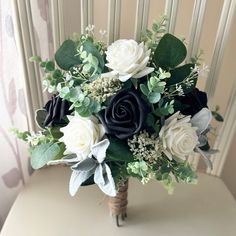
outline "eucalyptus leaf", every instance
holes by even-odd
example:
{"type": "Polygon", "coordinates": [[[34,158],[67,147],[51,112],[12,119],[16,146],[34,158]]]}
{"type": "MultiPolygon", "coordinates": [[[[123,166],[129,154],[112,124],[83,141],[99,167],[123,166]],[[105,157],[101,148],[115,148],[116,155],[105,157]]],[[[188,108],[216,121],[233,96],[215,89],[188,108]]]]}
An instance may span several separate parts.
{"type": "Polygon", "coordinates": [[[188,85],[184,83],[181,84],[183,90],[185,94],[186,94],[192,91],[196,86],[197,81],[198,77],[198,75],[196,71],[193,75],[192,72],[193,67],[194,69],[194,64],[185,64],[185,65],[178,67],[171,71],[171,76],[167,81],[167,86],[176,85],[174,84],[180,83],[189,76],[191,74],[191,82],[193,83],[190,85],[188,85]]]}
{"type": "Polygon", "coordinates": [[[53,73],[52,75],[54,77],[52,78],[59,79],[63,77],[63,75],[59,69],[56,69],[53,73]]]}
{"type": "Polygon", "coordinates": [[[88,40],[83,43],[83,51],[85,51],[88,53],[86,54],[91,54],[93,56],[92,58],[92,62],[96,64],[98,60],[99,65],[99,67],[101,70],[102,71],[103,69],[105,64],[104,59],[103,57],[93,43],[89,40],[88,40]],[[95,59],[94,60],[94,56],[96,58],[96,59],[95,59]],[[94,61],[97,59],[97,60],[96,62],[94,61]]]}
{"type": "Polygon", "coordinates": [[[144,84],[140,84],[140,89],[144,95],[148,96],[149,92],[149,91],[148,87],[144,84]]]}
{"type": "Polygon", "coordinates": [[[183,62],[186,56],[187,52],[187,50],[185,46],[181,40],[172,35],[167,33],[161,39],[154,53],[154,58],[153,58],[156,65],[165,68],[174,68],[182,62],[183,62]]]}
{"type": "Polygon", "coordinates": [[[65,70],[69,70],[70,68],[79,64],[81,64],[81,62],[80,57],[76,54],[78,54],[76,44],[74,41],[70,40],[66,40],[57,51],[55,55],[55,59],[58,66],[63,69],[65,70]]]}
{"type": "Polygon", "coordinates": [[[54,71],[55,67],[55,66],[54,62],[50,61],[46,62],[46,65],[45,66],[46,70],[52,72],[50,71],[54,71]]]}
{"type": "Polygon", "coordinates": [[[81,106],[77,107],[75,107],[76,113],[77,111],[79,115],[83,117],[88,117],[92,115],[92,111],[87,107],[81,106]]]}
{"type": "Polygon", "coordinates": [[[161,97],[160,93],[156,92],[151,92],[148,96],[148,98],[149,102],[154,104],[158,102],[159,101],[161,97]]]}
{"type": "Polygon", "coordinates": [[[42,60],[40,56],[33,56],[29,58],[29,61],[32,62],[41,62],[42,60]]]}
{"type": "Polygon", "coordinates": [[[190,75],[192,69],[190,68],[194,68],[194,64],[185,64],[185,65],[178,67],[172,70],[171,71],[171,77],[167,80],[167,84],[168,86],[176,84],[181,82],[187,77],[190,75]]]}

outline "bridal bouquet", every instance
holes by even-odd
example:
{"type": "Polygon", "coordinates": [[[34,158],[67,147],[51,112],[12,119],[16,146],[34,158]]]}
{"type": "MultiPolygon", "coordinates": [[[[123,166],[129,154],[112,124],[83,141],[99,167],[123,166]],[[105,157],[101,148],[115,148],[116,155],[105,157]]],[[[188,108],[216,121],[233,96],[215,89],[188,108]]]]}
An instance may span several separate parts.
{"type": "MultiPolygon", "coordinates": [[[[188,162],[189,156],[199,154],[210,168],[209,155],[216,152],[210,148],[207,135],[210,129],[212,113],[207,106],[207,95],[196,88],[198,77],[205,70],[200,67],[198,56],[185,61],[187,51],[184,42],[163,30],[163,24],[155,23],[152,28],[143,35],[141,43],[131,39],[120,39],[109,45],[95,39],[93,35],[93,26],[89,26],[86,34],[66,40],[55,53],[55,62],[50,60],[42,61],[40,57],[32,57],[31,60],[38,62],[45,72],[43,83],[44,89],[53,95],[43,108],[36,111],[36,121],[41,130],[36,133],[23,132],[16,131],[18,137],[23,139],[30,144],[31,163],[35,170],[47,165],[66,164],[72,171],[68,190],[73,197],[82,185],[96,184],[107,195],[113,197],[117,195],[120,186],[124,185],[130,176],[135,177],[145,184],[153,179],[161,182],[168,191],[172,193],[175,182],[196,183],[196,173],[188,162]]],[[[214,114],[219,116],[215,110],[214,114]]]]}

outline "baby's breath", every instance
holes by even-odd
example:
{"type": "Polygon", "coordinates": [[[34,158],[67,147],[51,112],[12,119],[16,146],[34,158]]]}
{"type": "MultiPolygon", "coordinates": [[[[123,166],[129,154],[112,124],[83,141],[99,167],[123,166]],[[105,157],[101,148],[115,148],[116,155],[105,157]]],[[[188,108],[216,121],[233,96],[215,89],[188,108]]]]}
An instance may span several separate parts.
{"type": "Polygon", "coordinates": [[[133,139],[128,140],[128,144],[132,153],[137,160],[144,160],[149,162],[150,163],[154,163],[161,157],[162,153],[162,146],[158,139],[156,135],[151,135],[145,131],[141,131],[140,133],[133,136],[133,139]]]}
{"type": "Polygon", "coordinates": [[[104,102],[109,98],[117,93],[122,87],[121,82],[115,77],[101,77],[88,84],[84,84],[83,86],[83,90],[88,92],[89,96],[100,103],[104,102]]]}

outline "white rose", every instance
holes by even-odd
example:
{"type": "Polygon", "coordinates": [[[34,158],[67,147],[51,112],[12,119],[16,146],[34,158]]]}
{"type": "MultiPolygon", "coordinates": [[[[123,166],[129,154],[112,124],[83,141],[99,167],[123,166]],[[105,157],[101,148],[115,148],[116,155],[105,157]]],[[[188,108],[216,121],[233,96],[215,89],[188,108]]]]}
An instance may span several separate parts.
{"type": "Polygon", "coordinates": [[[185,158],[191,154],[197,145],[198,143],[198,138],[197,131],[196,133],[197,128],[192,126],[190,122],[191,119],[190,116],[186,116],[181,118],[179,112],[177,112],[166,120],[164,125],[161,129],[159,135],[161,141],[163,146],[165,155],[170,159],[174,157],[176,157],[185,160],[185,158]]]}
{"type": "Polygon", "coordinates": [[[93,116],[86,118],[76,115],[74,116],[68,116],[69,121],[68,125],[60,129],[63,134],[63,137],[58,141],[64,142],[65,146],[66,144],[66,149],[65,153],[74,153],[82,160],[86,159],[90,153],[91,151],[91,147],[95,144],[99,142],[104,135],[105,131],[102,125],[98,123],[98,120],[94,117],[93,116]]]}
{"type": "Polygon", "coordinates": [[[155,68],[146,67],[147,63],[148,63],[151,51],[147,49],[143,42],[139,44],[135,41],[131,39],[130,40],[124,39],[120,39],[111,44],[107,49],[106,53],[107,57],[106,58],[108,62],[106,65],[108,68],[112,69],[114,74],[118,74],[120,81],[124,82],[131,78],[140,78],[152,72],[155,68]]]}

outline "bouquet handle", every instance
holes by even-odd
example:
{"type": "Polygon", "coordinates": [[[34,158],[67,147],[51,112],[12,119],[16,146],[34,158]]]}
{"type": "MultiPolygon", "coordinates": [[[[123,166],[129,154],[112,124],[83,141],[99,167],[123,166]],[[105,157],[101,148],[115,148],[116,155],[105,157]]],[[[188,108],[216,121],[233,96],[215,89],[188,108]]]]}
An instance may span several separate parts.
{"type": "Polygon", "coordinates": [[[109,197],[108,199],[108,203],[111,215],[116,217],[116,224],[118,228],[120,225],[119,218],[120,220],[120,217],[123,222],[127,216],[128,195],[128,179],[127,181],[118,187],[117,195],[114,197],[109,197]]]}

